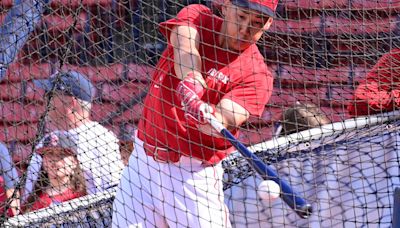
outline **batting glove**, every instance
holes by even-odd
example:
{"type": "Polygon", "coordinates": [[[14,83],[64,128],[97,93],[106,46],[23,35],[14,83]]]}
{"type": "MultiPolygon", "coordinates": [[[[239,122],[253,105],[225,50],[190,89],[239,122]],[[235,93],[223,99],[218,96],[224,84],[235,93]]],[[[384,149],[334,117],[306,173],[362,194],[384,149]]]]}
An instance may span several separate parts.
{"type": "Polygon", "coordinates": [[[207,119],[205,119],[207,113],[214,113],[214,108],[200,99],[204,93],[204,87],[200,80],[196,78],[195,73],[189,72],[183,80],[178,83],[177,90],[177,97],[181,104],[185,112],[185,118],[191,122],[203,124],[207,123],[207,119]]]}

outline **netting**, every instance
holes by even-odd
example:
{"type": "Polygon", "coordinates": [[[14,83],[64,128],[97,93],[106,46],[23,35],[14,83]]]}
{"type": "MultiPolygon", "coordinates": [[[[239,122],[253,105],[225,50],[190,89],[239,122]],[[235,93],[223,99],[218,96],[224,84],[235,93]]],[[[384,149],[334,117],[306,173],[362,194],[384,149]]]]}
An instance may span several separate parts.
{"type": "MultiPolygon", "coordinates": [[[[225,171],[224,183],[225,201],[231,210],[232,222],[237,227],[256,227],[282,225],[292,227],[307,226],[342,227],[355,226],[359,224],[368,224],[368,226],[391,227],[394,218],[393,211],[394,190],[400,183],[398,167],[398,135],[399,121],[398,112],[388,114],[355,119],[350,119],[345,122],[338,122],[265,142],[249,147],[267,163],[276,165],[279,173],[305,194],[316,210],[313,216],[306,220],[299,220],[292,210],[279,201],[267,202],[261,200],[254,194],[256,184],[262,180],[254,177],[254,171],[248,166],[247,159],[233,152],[222,164],[225,171]]],[[[16,227],[70,226],[87,227],[91,226],[101,227],[110,225],[112,203],[115,196],[116,188],[104,192],[76,199],[35,212],[20,215],[8,220],[5,225],[16,227]]]]}
{"type": "MultiPolygon", "coordinates": [[[[23,214],[8,221],[11,226],[85,226],[110,227],[114,194],[101,193],[114,189],[121,179],[129,179],[121,170],[127,165],[134,146],[142,147],[140,142],[133,139],[140,120],[146,117],[143,108],[156,115],[165,113],[166,122],[157,122],[155,116],[152,127],[156,135],[174,135],[168,141],[168,145],[180,138],[179,129],[169,127],[184,115],[167,116],[172,108],[168,102],[157,108],[143,101],[150,90],[160,80],[159,73],[167,69],[156,65],[169,44],[159,28],[160,23],[172,18],[185,6],[196,3],[210,8],[215,15],[225,18],[223,1],[213,1],[63,0],[5,0],[0,2],[0,139],[7,148],[1,149],[0,213],[2,221],[18,213],[23,214]],[[69,180],[70,176],[65,168],[60,172],[45,170],[48,154],[38,152],[48,133],[55,131],[67,131],[76,137],[78,148],[72,159],[75,183],[56,192],[53,172],[69,180]],[[58,107],[57,102],[71,108],[74,103],[67,97],[57,98],[58,85],[51,87],[47,93],[33,80],[50,79],[61,82],[65,72],[76,71],[87,77],[93,86],[89,106],[82,91],[77,92],[81,101],[79,110],[58,107]],[[83,115],[88,110],[91,122],[74,119],[82,124],[70,126],[66,120],[78,112],[83,115]]],[[[274,168],[282,178],[288,181],[298,193],[313,205],[314,213],[307,219],[301,219],[281,200],[266,202],[259,199],[256,190],[261,179],[236,151],[220,163],[224,167],[223,188],[230,221],[234,227],[391,227],[394,206],[393,198],[394,188],[400,185],[396,112],[390,118],[386,113],[399,107],[398,47],[400,2],[351,0],[336,1],[284,0],[279,2],[274,20],[257,45],[274,80],[272,94],[260,117],[253,116],[240,126],[239,140],[274,168]],[[360,119],[343,122],[354,116],[367,116],[360,119]],[[383,114],[378,118],[365,118],[376,114],[383,114]]],[[[150,181],[149,185],[132,181],[131,185],[144,190],[158,181],[148,177],[161,169],[151,166],[145,170],[139,170],[139,177],[150,181]]],[[[167,201],[149,189],[149,197],[159,203],[167,203],[165,211],[180,209],[179,203],[167,201]]],[[[221,57],[213,59],[208,56],[202,60],[211,62],[203,71],[210,73],[210,66],[221,69],[227,64],[221,57]]],[[[186,219],[197,214],[188,202],[189,215],[166,222],[171,226],[185,226],[186,219]]],[[[189,130],[188,138],[192,143],[208,148],[214,145],[189,130]]],[[[208,47],[224,49],[215,39],[211,43],[201,36],[200,43],[208,47]]],[[[213,204],[201,201],[201,205],[219,212],[223,204],[213,204]]],[[[141,199],[133,197],[124,201],[144,205],[145,196],[141,199]]],[[[128,210],[113,212],[128,221],[130,216],[128,210]]],[[[182,188],[174,172],[170,177],[176,189],[182,188]]],[[[160,95],[152,93],[148,97],[167,99],[170,93],[160,95]]],[[[208,94],[208,99],[220,100],[224,94],[208,94]]],[[[195,27],[211,37],[205,24],[195,27]]],[[[126,221],[114,222],[114,226],[124,227],[126,221]]],[[[204,47],[203,53],[218,52],[204,47]]],[[[199,215],[199,220],[207,220],[207,215],[199,215]]],[[[251,102],[246,100],[242,106],[252,106],[251,102]]],[[[153,142],[150,132],[145,140],[153,142]]],[[[239,70],[240,74],[246,75],[247,70],[239,70]]]]}

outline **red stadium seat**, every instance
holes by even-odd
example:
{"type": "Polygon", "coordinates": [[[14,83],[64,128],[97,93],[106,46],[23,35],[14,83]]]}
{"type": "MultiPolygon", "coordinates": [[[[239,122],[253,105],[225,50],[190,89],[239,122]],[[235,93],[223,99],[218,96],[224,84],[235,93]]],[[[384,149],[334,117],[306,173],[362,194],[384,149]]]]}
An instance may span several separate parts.
{"type": "Polygon", "coordinates": [[[317,16],[307,19],[301,19],[275,20],[268,31],[272,32],[287,33],[300,34],[319,33],[321,30],[321,17],[317,16]]]}
{"type": "Polygon", "coordinates": [[[32,142],[36,135],[37,130],[37,126],[36,122],[31,124],[17,124],[13,126],[0,126],[0,141],[5,142],[16,141],[14,140],[21,142],[32,142]]]}
{"type": "Polygon", "coordinates": [[[24,91],[25,93],[23,94],[24,98],[30,101],[41,103],[45,101],[44,99],[45,91],[42,89],[35,86],[33,82],[29,82],[25,84],[24,91]]]}
{"type": "Polygon", "coordinates": [[[48,78],[51,74],[52,70],[51,64],[49,63],[40,63],[28,65],[26,64],[17,63],[13,63],[8,67],[7,74],[7,80],[13,82],[18,82],[23,80],[42,79],[48,78]]]}
{"type": "Polygon", "coordinates": [[[366,67],[358,66],[360,67],[356,67],[352,70],[353,74],[353,80],[355,84],[358,84],[366,80],[366,76],[370,69],[366,67]]]}
{"type": "Polygon", "coordinates": [[[95,121],[100,121],[104,120],[112,113],[117,111],[119,106],[119,105],[115,103],[111,103],[107,102],[99,103],[96,102],[92,104],[91,115],[91,119],[95,121]]]}
{"type": "Polygon", "coordinates": [[[347,107],[327,107],[321,106],[323,107],[320,107],[322,112],[332,121],[330,122],[338,122],[351,118],[346,108],[347,107]]]}
{"type": "Polygon", "coordinates": [[[136,97],[145,90],[145,85],[141,83],[125,83],[120,85],[113,83],[105,83],[98,89],[100,89],[101,99],[105,100],[105,101],[121,103],[119,102],[127,102],[136,97]]]}
{"type": "Polygon", "coordinates": [[[275,121],[279,120],[281,118],[282,112],[282,108],[266,107],[261,117],[258,117],[250,116],[249,120],[247,121],[250,125],[255,126],[262,126],[270,124],[275,121]]]}
{"type": "Polygon", "coordinates": [[[123,64],[116,64],[109,65],[95,66],[88,66],[68,65],[64,65],[62,69],[64,71],[73,70],[81,73],[85,75],[89,78],[91,82],[95,83],[103,81],[110,81],[119,80],[123,78],[124,71],[124,67],[123,64]]]}
{"type": "Polygon", "coordinates": [[[298,101],[304,103],[314,103],[318,105],[322,101],[327,99],[327,87],[323,87],[319,88],[280,88],[282,89],[275,88],[273,92],[270,100],[268,103],[268,107],[275,107],[279,108],[292,106],[298,101]]]}
{"type": "Polygon", "coordinates": [[[14,0],[1,0],[0,3],[0,9],[4,9],[11,8],[13,6],[14,2],[14,0]]]}
{"type": "Polygon", "coordinates": [[[345,84],[349,82],[350,72],[347,66],[343,67],[339,67],[328,69],[321,69],[298,67],[291,67],[287,65],[282,65],[279,70],[278,78],[277,79],[281,80],[282,84],[292,85],[295,84],[302,86],[310,84],[332,83],[339,84],[345,84]]]}
{"type": "Polygon", "coordinates": [[[4,103],[0,103],[0,117],[3,122],[36,122],[38,121],[40,116],[44,111],[44,107],[40,105],[34,104],[24,105],[20,103],[14,102],[2,102],[4,103]]]}
{"type": "Polygon", "coordinates": [[[80,12],[80,14],[76,16],[77,15],[65,14],[66,15],[55,14],[47,15],[43,17],[42,22],[46,25],[46,29],[50,32],[65,33],[70,29],[73,28],[74,31],[81,31],[85,27],[85,23],[87,23],[87,14],[84,12],[80,12]]]}
{"type": "Polygon", "coordinates": [[[111,5],[113,2],[113,0],[84,0],[80,1],[72,0],[54,0],[50,3],[53,8],[57,8],[63,6],[63,7],[72,8],[77,8],[81,6],[89,7],[94,6],[100,5],[103,6],[111,5]]]}
{"type": "Polygon", "coordinates": [[[126,75],[128,79],[137,81],[148,82],[152,77],[152,75],[155,69],[153,68],[155,67],[148,66],[131,63],[127,65],[127,75],[126,75]]]}
{"type": "Polygon", "coordinates": [[[327,100],[331,106],[335,106],[346,107],[352,99],[353,95],[353,90],[350,86],[348,87],[334,87],[330,88],[330,98],[331,99],[327,100]]]}
{"type": "Polygon", "coordinates": [[[325,33],[332,35],[351,34],[355,35],[360,34],[366,34],[387,33],[394,32],[397,28],[397,20],[396,16],[386,17],[378,17],[374,19],[360,18],[354,19],[329,16],[325,18],[325,25],[324,29],[325,33]]]}
{"type": "Polygon", "coordinates": [[[13,83],[6,81],[4,81],[4,82],[0,84],[0,100],[11,101],[17,101],[23,97],[22,91],[23,93],[23,87],[24,87],[22,83],[13,83]]]}
{"type": "Polygon", "coordinates": [[[400,10],[400,1],[396,0],[352,0],[351,3],[351,9],[354,10],[370,10],[387,11],[391,11],[393,10],[397,12],[400,10]]]}
{"type": "Polygon", "coordinates": [[[262,127],[264,128],[254,129],[245,129],[240,131],[240,134],[238,138],[243,144],[248,145],[252,145],[266,141],[271,139],[273,135],[274,131],[273,127],[262,127]]]}
{"type": "Polygon", "coordinates": [[[0,214],[3,215],[4,215],[7,199],[6,193],[4,180],[2,176],[0,174],[0,214]]]}
{"type": "Polygon", "coordinates": [[[280,2],[288,8],[298,10],[299,8],[302,9],[315,9],[319,10],[328,9],[333,9],[331,8],[338,9],[344,8],[348,5],[348,0],[334,0],[336,1],[328,0],[281,0],[280,2]]]}
{"type": "Polygon", "coordinates": [[[133,123],[138,122],[141,116],[143,108],[143,105],[141,104],[137,104],[124,112],[120,115],[113,119],[113,122],[116,123],[124,122],[125,123],[129,122],[133,123]]]}

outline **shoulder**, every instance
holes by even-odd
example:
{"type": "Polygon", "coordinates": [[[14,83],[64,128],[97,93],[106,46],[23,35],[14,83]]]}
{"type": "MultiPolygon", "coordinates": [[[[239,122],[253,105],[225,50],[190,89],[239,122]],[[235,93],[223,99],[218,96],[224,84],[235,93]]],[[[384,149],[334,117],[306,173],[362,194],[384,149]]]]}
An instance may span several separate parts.
{"type": "Polygon", "coordinates": [[[262,80],[267,80],[268,78],[272,78],[271,72],[270,72],[266,63],[265,62],[264,58],[259,51],[256,45],[252,45],[252,46],[248,48],[245,52],[241,53],[238,64],[239,64],[239,66],[235,66],[240,69],[240,74],[246,77],[243,77],[247,79],[262,80]],[[257,77],[247,77],[252,75],[257,77]]]}

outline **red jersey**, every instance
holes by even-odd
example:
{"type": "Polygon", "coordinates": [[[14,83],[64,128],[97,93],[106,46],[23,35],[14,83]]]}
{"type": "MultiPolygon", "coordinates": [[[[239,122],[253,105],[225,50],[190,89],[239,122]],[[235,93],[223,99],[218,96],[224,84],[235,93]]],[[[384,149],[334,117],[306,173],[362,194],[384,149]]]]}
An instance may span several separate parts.
{"type": "Polygon", "coordinates": [[[351,115],[362,115],[375,114],[384,111],[391,111],[396,107],[400,107],[400,49],[394,49],[389,53],[384,55],[371,70],[367,75],[365,80],[359,85],[355,91],[353,101],[348,107],[348,110],[351,115]]]}
{"type": "MultiPolygon", "coordinates": [[[[199,51],[202,58],[202,72],[208,86],[202,100],[215,105],[222,99],[230,99],[243,107],[252,115],[261,116],[266,104],[270,98],[273,86],[273,79],[265,63],[263,57],[255,44],[239,54],[230,52],[218,46],[218,36],[222,23],[222,18],[213,15],[210,9],[202,5],[189,5],[181,10],[175,18],[159,24],[161,32],[168,38],[173,27],[177,25],[186,25],[197,29],[200,37],[199,51]]],[[[149,92],[144,102],[143,117],[139,122],[138,131],[138,137],[145,142],[160,147],[165,148],[215,164],[227,156],[232,147],[230,143],[224,139],[212,137],[200,132],[196,126],[189,125],[180,106],[175,97],[175,90],[180,80],[175,76],[173,48],[169,42],[167,48],[163,53],[155,70],[149,92]]],[[[237,136],[237,130],[231,132],[237,136]]]]}
{"type": "Polygon", "coordinates": [[[48,207],[53,204],[57,204],[70,200],[86,195],[83,193],[74,192],[74,191],[70,189],[67,190],[61,194],[54,196],[50,197],[47,193],[43,192],[39,195],[39,199],[34,202],[30,210],[33,211],[48,207]]]}

